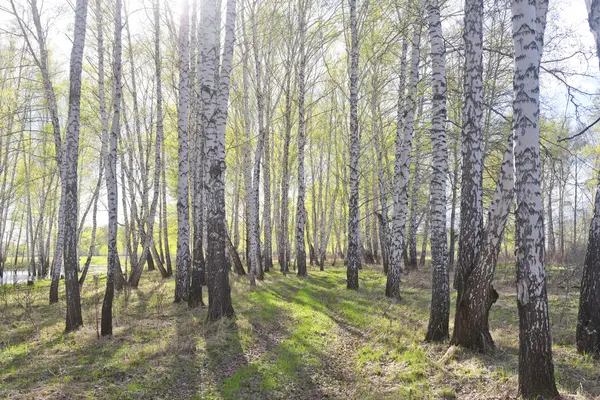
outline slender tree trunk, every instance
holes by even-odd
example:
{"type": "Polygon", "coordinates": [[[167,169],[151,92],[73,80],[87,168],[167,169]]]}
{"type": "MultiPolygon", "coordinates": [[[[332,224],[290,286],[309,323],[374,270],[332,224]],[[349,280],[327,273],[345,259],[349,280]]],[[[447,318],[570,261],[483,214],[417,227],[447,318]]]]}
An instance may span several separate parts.
{"type": "Polygon", "coordinates": [[[81,310],[80,293],[77,274],[79,262],[77,240],[78,207],[77,202],[79,140],[80,118],[81,80],[84,47],[85,43],[87,8],[88,4],[87,0],[77,0],[75,8],[75,20],[72,50],[70,64],[70,77],[69,108],[67,126],[67,136],[66,156],[63,165],[67,170],[65,174],[66,179],[64,183],[66,187],[65,210],[65,239],[64,254],[66,297],[67,308],[66,317],[66,332],[72,331],[83,325],[81,310]]]}
{"type": "Polygon", "coordinates": [[[360,244],[359,241],[360,220],[359,209],[359,173],[360,141],[358,121],[358,75],[359,53],[358,23],[357,19],[356,0],[349,0],[350,14],[350,69],[349,73],[350,77],[349,81],[350,101],[350,136],[349,140],[350,154],[349,174],[350,178],[349,182],[350,196],[348,206],[348,243],[347,266],[347,288],[355,290],[359,288],[358,270],[361,266],[360,244]]]}
{"type": "Polygon", "coordinates": [[[176,260],[176,283],[174,299],[176,303],[188,300],[191,261],[190,254],[189,194],[189,137],[188,133],[189,101],[189,17],[188,13],[189,1],[184,0],[181,18],[179,37],[179,87],[178,110],[178,198],[177,206],[178,218],[178,234],[176,260]]]}
{"type": "MultiPolygon", "coordinates": [[[[27,32],[21,20],[17,18],[19,25],[24,36],[28,47],[41,72],[44,89],[44,95],[52,123],[57,165],[60,171],[61,191],[59,206],[57,236],[53,256],[53,260],[51,269],[52,281],[50,286],[49,299],[50,304],[58,302],[58,288],[61,272],[61,268],[63,259],[65,212],[66,192],[66,169],[63,165],[65,157],[63,157],[64,148],[61,139],[61,131],[56,98],[50,75],[48,64],[48,51],[47,51],[44,31],[41,23],[40,14],[37,5],[37,0],[31,0],[32,16],[36,31],[39,50],[39,55],[37,56],[30,42],[27,38],[27,32]]],[[[15,14],[17,14],[13,0],[11,0],[11,5],[15,14]]]]}
{"type": "Polygon", "coordinates": [[[421,249],[421,253],[419,263],[420,266],[424,266],[426,261],[427,251],[427,244],[429,236],[430,225],[431,217],[430,215],[426,216],[424,231],[422,241],[421,249]]]}
{"type": "MultiPolygon", "coordinates": [[[[196,72],[197,88],[195,100],[196,106],[195,114],[196,122],[196,128],[194,140],[194,147],[195,155],[194,170],[192,175],[193,183],[193,238],[192,269],[190,292],[188,299],[188,306],[193,307],[200,305],[204,305],[202,298],[202,285],[206,285],[206,279],[205,262],[203,250],[204,232],[204,221],[203,214],[204,206],[203,201],[205,192],[204,187],[205,171],[205,130],[202,124],[201,103],[202,99],[200,90],[203,78],[200,72],[201,62],[200,54],[198,54],[196,72]]],[[[199,50],[202,39],[198,34],[198,41],[197,45],[199,50]]],[[[160,23],[158,14],[155,18],[157,27],[160,23]]],[[[157,60],[157,68],[160,68],[160,60],[157,60]]],[[[157,38],[156,48],[159,49],[159,43],[157,38]]],[[[237,209],[237,198],[235,207],[237,209]]]]}
{"type": "Polygon", "coordinates": [[[409,224],[409,233],[407,246],[408,260],[407,270],[415,270],[417,267],[417,242],[416,238],[418,226],[418,220],[417,216],[418,212],[418,208],[419,192],[421,184],[421,177],[420,171],[421,167],[419,157],[420,159],[420,149],[417,148],[415,154],[415,166],[411,191],[410,215],[409,224]]]}
{"type": "Polygon", "coordinates": [[[552,195],[554,188],[554,171],[552,171],[550,176],[547,193],[548,193],[547,213],[548,219],[547,226],[548,224],[548,249],[547,260],[553,260],[555,256],[556,250],[556,244],[554,231],[553,214],[553,200],[552,195]]]}
{"type": "Polygon", "coordinates": [[[285,86],[285,109],[284,113],[285,129],[283,148],[282,171],[281,178],[281,203],[280,201],[281,212],[279,240],[279,246],[278,244],[280,270],[283,274],[289,272],[289,235],[288,231],[289,221],[288,206],[289,184],[289,150],[291,139],[292,119],[292,108],[291,110],[292,95],[291,91],[292,61],[288,59],[285,86]]]}
{"type": "Polygon", "coordinates": [[[296,233],[295,237],[296,249],[296,259],[297,275],[302,277],[307,275],[306,258],[305,233],[305,221],[306,217],[305,208],[305,175],[304,170],[306,135],[305,101],[306,91],[306,72],[307,56],[305,48],[306,32],[306,14],[308,5],[307,1],[301,0],[300,12],[299,42],[299,55],[300,59],[298,69],[299,94],[298,101],[298,166],[297,173],[298,185],[297,183],[298,190],[296,208],[296,233]]]}
{"type": "Polygon", "coordinates": [[[115,287],[115,276],[120,268],[119,262],[117,243],[118,219],[118,196],[117,173],[117,143],[120,132],[120,110],[122,94],[122,35],[121,0],[116,0],[114,20],[113,77],[112,120],[110,129],[106,168],[106,183],[107,187],[109,220],[108,233],[108,250],[107,265],[108,269],[105,294],[102,306],[101,336],[112,335],[112,309],[115,287]]]}
{"type": "MultiPolygon", "coordinates": [[[[433,171],[430,185],[431,223],[431,244],[433,277],[432,282],[432,294],[429,323],[425,341],[443,341],[449,336],[450,295],[449,276],[447,260],[446,205],[446,182],[448,171],[448,158],[445,123],[446,119],[446,82],[445,49],[438,0],[429,0],[427,5],[428,11],[429,35],[431,46],[432,72],[432,113],[431,146],[433,150],[433,171]]],[[[414,263],[416,261],[416,249],[414,263]]]]}
{"type": "Polygon", "coordinates": [[[166,177],[166,153],[163,138],[163,142],[161,144],[161,173],[162,179],[161,192],[162,222],[163,235],[164,239],[164,244],[165,258],[166,268],[168,276],[172,276],[172,263],[170,249],[169,245],[168,222],[167,202],[166,195],[167,188],[166,177]]]}
{"type": "MultiPolygon", "coordinates": [[[[27,155],[28,152],[25,147],[25,142],[22,142],[24,158],[23,162],[26,174],[27,206],[27,236],[26,234],[28,249],[28,264],[27,262],[28,270],[27,285],[29,286],[34,285],[35,267],[35,243],[32,211],[31,202],[31,184],[30,186],[31,178],[30,174],[31,166],[31,154],[27,155]]],[[[29,154],[32,151],[31,146],[29,146],[29,154]]]]}
{"type": "Polygon", "coordinates": [[[95,16],[97,24],[98,71],[98,85],[99,103],[102,137],[102,143],[100,155],[98,181],[94,193],[92,216],[92,224],[91,241],[87,259],[82,270],[82,274],[79,280],[79,285],[82,286],[85,280],[92,257],[94,255],[97,226],[97,220],[98,202],[100,195],[100,190],[103,178],[105,160],[108,141],[108,117],[106,109],[104,73],[104,52],[103,29],[103,14],[101,6],[101,0],[95,0],[95,16]]]}
{"type": "Polygon", "coordinates": [[[390,268],[387,275],[386,290],[386,296],[393,298],[400,298],[400,276],[402,269],[402,253],[404,249],[404,234],[408,203],[408,183],[410,168],[410,157],[414,127],[414,117],[416,102],[420,52],[421,27],[417,22],[414,29],[411,50],[411,64],[406,105],[403,104],[404,84],[404,78],[406,67],[406,48],[403,44],[401,67],[398,112],[398,120],[396,136],[396,156],[393,193],[394,205],[391,239],[390,268]]]}
{"type": "Polygon", "coordinates": [[[456,206],[457,200],[459,168],[458,145],[458,141],[455,141],[453,148],[453,153],[454,163],[452,183],[452,201],[450,223],[450,236],[449,259],[449,267],[450,271],[454,267],[455,255],[456,231],[455,229],[456,211],[456,206]]]}

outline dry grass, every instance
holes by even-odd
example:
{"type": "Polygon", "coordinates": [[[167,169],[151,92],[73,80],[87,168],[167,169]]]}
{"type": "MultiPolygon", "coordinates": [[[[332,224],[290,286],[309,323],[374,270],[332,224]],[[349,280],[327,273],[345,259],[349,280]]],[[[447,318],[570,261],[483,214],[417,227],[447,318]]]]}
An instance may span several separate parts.
{"type": "MultiPolygon", "coordinates": [[[[385,280],[379,270],[367,268],[360,273],[360,291],[345,290],[345,270],[335,267],[322,272],[311,270],[307,279],[273,273],[254,291],[249,291],[246,279],[232,276],[232,289],[236,318],[207,324],[205,310],[172,304],[173,280],[161,280],[156,273],[146,273],[139,290],[122,292],[115,301],[115,329],[113,338],[97,338],[96,322],[105,282],[101,279],[96,286],[91,279],[83,288],[84,327],[75,333],[63,335],[64,303],[47,306],[48,282],[39,282],[33,290],[24,286],[0,288],[0,396],[15,399],[70,398],[233,398],[313,399],[318,398],[401,399],[511,399],[517,397],[518,324],[512,274],[510,267],[500,267],[496,284],[501,296],[491,315],[492,332],[498,348],[493,354],[481,355],[444,344],[427,344],[423,342],[429,311],[430,281],[428,269],[403,278],[403,301],[391,302],[383,296],[385,280]]],[[[557,381],[565,398],[593,399],[600,396],[599,362],[574,352],[574,331],[577,308],[577,290],[572,287],[576,274],[566,269],[550,269],[550,302],[557,381]]]]}

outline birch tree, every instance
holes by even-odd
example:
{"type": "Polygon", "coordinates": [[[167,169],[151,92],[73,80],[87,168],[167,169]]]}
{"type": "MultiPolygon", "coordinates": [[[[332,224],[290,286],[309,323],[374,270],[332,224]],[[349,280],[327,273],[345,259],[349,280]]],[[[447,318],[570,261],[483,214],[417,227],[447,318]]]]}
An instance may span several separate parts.
{"type": "Polygon", "coordinates": [[[224,181],[225,159],[225,137],[227,118],[227,107],[229,99],[229,85],[235,38],[236,0],[227,0],[226,11],[225,36],[217,89],[215,84],[217,49],[217,36],[218,24],[217,11],[214,1],[202,0],[201,35],[203,41],[200,50],[202,76],[204,77],[202,87],[202,122],[206,130],[207,156],[209,174],[208,189],[208,224],[207,259],[207,280],[209,303],[208,320],[216,320],[225,316],[232,317],[234,312],[231,300],[227,260],[225,252],[227,236],[225,225],[225,202],[224,181]]]}
{"type": "Polygon", "coordinates": [[[306,72],[307,56],[305,47],[306,35],[306,17],[309,0],[299,0],[299,48],[298,83],[299,87],[298,98],[298,152],[297,185],[298,189],[296,209],[296,233],[295,237],[296,251],[296,264],[298,276],[307,276],[306,257],[305,234],[305,221],[306,217],[305,204],[305,183],[304,164],[306,140],[306,126],[305,107],[306,85],[306,72]]]}
{"type": "Polygon", "coordinates": [[[360,217],[359,212],[359,175],[358,166],[359,162],[360,142],[358,120],[358,81],[359,45],[356,0],[349,0],[350,14],[350,69],[349,73],[350,77],[349,85],[350,97],[350,136],[349,140],[350,160],[349,168],[350,184],[350,195],[348,209],[348,243],[347,266],[347,288],[356,290],[359,288],[358,271],[361,266],[361,254],[359,246],[359,232],[360,228],[359,221],[360,217]]]}
{"type": "Polygon", "coordinates": [[[547,0],[538,0],[534,2],[522,0],[512,0],[512,14],[513,40],[515,48],[513,122],[515,138],[514,152],[515,162],[516,232],[517,263],[516,267],[517,289],[517,303],[519,315],[519,339],[520,343],[519,360],[519,392],[525,398],[559,398],[554,379],[554,368],[552,358],[552,343],[549,320],[544,255],[544,238],[542,212],[540,175],[539,76],[541,49],[548,5],[547,0]]]}
{"type": "Polygon", "coordinates": [[[482,180],[483,166],[482,150],[483,146],[482,112],[483,84],[483,0],[465,0],[464,32],[463,37],[465,49],[464,74],[464,93],[462,123],[462,172],[459,245],[456,269],[454,280],[454,286],[458,293],[457,302],[462,302],[464,281],[473,268],[479,249],[481,240],[483,219],[483,184],[482,180]]]}
{"type": "Polygon", "coordinates": [[[396,158],[394,166],[394,180],[393,195],[394,205],[392,223],[390,257],[390,265],[387,276],[386,289],[386,296],[393,298],[400,298],[400,276],[402,269],[402,253],[404,246],[404,234],[408,204],[408,183],[410,168],[412,142],[414,129],[414,116],[416,105],[417,88],[419,73],[421,27],[416,17],[413,26],[413,34],[411,46],[411,55],[408,88],[408,92],[406,96],[406,104],[403,103],[403,95],[405,91],[405,68],[406,46],[403,45],[401,64],[398,111],[396,135],[396,158]]]}
{"type": "Polygon", "coordinates": [[[66,169],[65,176],[65,239],[64,256],[67,311],[66,316],[66,333],[78,329],[83,323],[81,311],[80,290],[78,280],[78,271],[79,259],[77,238],[78,210],[78,173],[80,117],[81,81],[83,65],[83,55],[85,43],[88,0],[77,0],[75,8],[75,21],[70,66],[69,112],[68,112],[65,161],[62,167],[66,169]]]}
{"type": "Polygon", "coordinates": [[[90,246],[87,259],[82,270],[82,274],[79,281],[81,287],[85,280],[92,259],[93,253],[96,243],[97,219],[98,205],[103,178],[106,154],[108,143],[108,116],[106,108],[105,83],[104,78],[105,73],[104,66],[104,56],[103,15],[101,4],[101,0],[95,0],[95,15],[97,26],[98,67],[98,94],[101,124],[101,138],[102,142],[101,146],[98,177],[98,181],[93,195],[92,228],[90,246]]]}
{"type": "Polygon", "coordinates": [[[175,302],[188,301],[189,279],[191,263],[190,252],[189,196],[189,137],[188,133],[189,103],[190,98],[189,93],[189,17],[188,13],[189,1],[184,0],[181,17],[179,37],[179,86],[178,109],[178,174],[177,207],[178,223],[177,238],[175,302]]]}
{"type": "Polygon", "coordinates": [[[42,27],[40,13],[37,4],[37,0],[31,0],[30,4],[36,33],[36,39],[39,50],[39,54],[36,53],[30,40],[28,32],[32,32],[26,26],[25,22],[20,18],[16,8],[14,0],[10,0],[12,10],[16,18],[20,29],[25,39],[26,45],[41,73],[44,90],[44,95],[52,124],[55,147],[55,156],[58,167],[60,171],[61,193],[59,204],[57,236],[54,249],[51,270],[52,281],[50,286],[49,299],[50,304],[58,302],[58,288],[61,272],[63,256],[65,207],[66,193],[65,177],[66,169],[62,166],[64,158],[63,156],[63,145],[61,137],[61,128],[55,91],[50,75],[48,64],[48,53],[46,40],[46,36],[42,27]]]}
{"type": "Polygon", "coordinates": [[[116,0],[114,18],[113,77],[112,110],[112,118],[110,130],[106,167],[106,183],[107,189],[109,221],[108,232],[108,245],[106,289],[102,307],[101,336],[112,336],[112,309],[115,287],[115,276],[120,269],[117,244],[118,214],[117,156],[117,143],[120,132],[120,110],[122,94],[122,24],[121,11],[122,5],[121,0],[116,0]]]}
{"type": "MultiPolygon", "coordinates": [[[[450,307],[450,295],[447,259],[446,208],[446,179],[448,172],[448,157],[445,126],[446,116],[446,83],[445,50],[438,0],[429,0],[427,5],[428,13],[429,36],[431,44],[432,74],[432,101],[431,144],[433,151],[433,173],[430,184],[431,200],[431,246],[433,279],[432,280],[432,295],[429,324],[426,336],[426,341],[442,341],[448,337],[448,330],[450,307]]],[[[414,261],[416,264],[416,243],[415,245],[414,261]]]]}

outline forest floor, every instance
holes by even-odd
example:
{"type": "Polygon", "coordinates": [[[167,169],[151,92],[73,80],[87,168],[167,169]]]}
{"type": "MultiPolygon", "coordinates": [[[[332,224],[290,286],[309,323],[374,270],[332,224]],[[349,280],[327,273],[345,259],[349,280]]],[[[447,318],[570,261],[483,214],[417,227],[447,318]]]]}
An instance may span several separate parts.
{"type": "MultiPolygon", "coordinates": [[[[402,278],[402,301],[393,302],[384,297],[385,279],[379,268],[367,267],[360,272],[360,290],[345,290],[345,269],[330,266],[323,272],[310,268],[308,278],[271,273],[251,292],[246,278],[231,275],[235,319],[206,323],[206,310],[173,304],[174,280],[162,280],[156,272],[145,272],[139,290],[122,292],[115,301],[113,338],[96,338],[104,286],[104,279],[86,281],[82,293],[84,327],[75,333],[64,334],[65,300],[51,306],[47,304],[48,281],[36,282],[35,288],[7,285],[0,288],[0,398],[22,399],[63,398],[140,398],[316,399],[327,398],[352,399],[510,399],[517,398],[518,324],[512,266],[499,268],[495,285],[501,297],[492,309],[490,326],[498,349],[488,356],[441,344],[423,343],[429,315],[430,289],[430,269],[425,267],[402,278]]],[[[600,362],[577,354],[573,345],[578,302],[577,275],[562,268],[551,268],[549,289],[556,377],[560,392],[567,398],[600,399],[600,362]]]]}

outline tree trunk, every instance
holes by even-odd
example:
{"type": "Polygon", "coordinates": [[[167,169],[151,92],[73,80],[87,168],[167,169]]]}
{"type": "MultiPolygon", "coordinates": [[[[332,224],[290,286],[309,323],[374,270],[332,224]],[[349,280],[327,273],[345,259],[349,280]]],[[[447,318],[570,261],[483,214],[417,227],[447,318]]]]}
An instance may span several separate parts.
{"type": "Polygon", "coordinates": [[[418,208],[419,192],[421,184],[420,180],[421,176],[420,169],[421,169],[420,156],[420,150],[418,147],[415,152],[415,165],[412,184],[410,210],[409,231],[407,247],[408,259],[407,270],[415,270],[417,267],[417,240],[416,240],[418,225],[418,220],[417,216],[418,212],[418,208]]]}
{"type": "Polygon", "coordinates": [[[188,127],[189,107],[189,18],[188,12],[189,1],[184,0],[181,17],[179,37],[179,86],[178,109],[178,198],[177,206],[178,224],[176,263],[176,282],[174,302],[187,301],[188,297],[190,278],[189,280],[191,262],[190,255],[189,195],[189,153],[188,127]]]}
{"type": "Polygon", "coordinates": [[[117,241],[118,221],[118,206],[117,163],[117,143],[120,132],[120,109],[122,94],[122,38],[121,0],[116,0],[114,22],[114,29],[113,84],[113,90],[112,109],[113,113],[110,131],[106,168],[106,180],[108,199],[109,225],[108,230],[108,255],[107,259],[108,269],[105,294],[102,307],[101,336],[112,335],[112,309],[115,287],[115,276],[120,263],[118,255],[117,241]]]}
{"type": "Polygon", "coordinates": [[[548,192],[547,215],[548,219],[547,223],[548,227],[548,249],[547,260],[553,260],[556,252],[556,244],[554,231],[553,214],[553,205],[552,194],[554,187],[554,171],[552,171],[549,180],[548,189],[547,194],[548,192]]]}
{"type": "Polygon", "coordinates": [[[453,148],[454,165],[453,169],[452,190],[452,201],[450,223],[450,236],[449,259],[449,267],[450,271],[454,267],[455,255],[456,231],[455,229],[456,209],[457,197],[459,164],[458,149],[458,141],[455,141],[453,148]]]}
{"type": "Polygon", "coordinates": [[[420,266],[424,266],[426,261],[427,251],[427,244],[429,236],[430,224],[431,217],[430,215],[426,216],[424,231],[422,241],[421,249],[421,253],[419,263],[420,266]]]}
{"type": "Polygon", "coordinates": [[[298,168],[297,170],[298,188],[296,210],[296,233],[295,237],[296,247],[296,259],[297,275],[302,277],[307,275],[306,258],[305,233],[305,186],[304,165],[306,137],[306,127],[305,106],[306,84],[305,72],[306,70],[307,56],[305,48],[306,32],[306,12],[307,2],[301,0],[299,28],[299,55],[300,59],[298,69],[299,94],[298,101],[298,168]]]}
{"type": "Polygon", "coordinates": [[[465,0],[464,35],[465,52],[464,77],[464,95],[462,125],[462,172],[459,244],[457,263],[454,279],[454,287],[458,292],[457,302],[462,301],[464,282],[468,277],[475,264],[481,241],[483,220],[482,187],[482,179],[483,165],[482,158],[483,136],[482,121],[483,81],[483,0],[465,0]]]}
{"type": "Polygon", "coordinates": [[[209,303],[208,320],[216,320],[225,316],[230,317],[234,315],[230,292],[228,265],[225,252],[227,236],[225,229],[225,194],[224,190],[225,148],[225,137],[227,117],[227,106],[229,98],[229,82],[232,64],[235,35],[236,0],[227,0],[226,13],[225,36],[218,91],[214,83],[217,42],[217,11],[214,3],[208,0],[203,0],[202,7],[201,35],[204,39],[200,54],[202,58],[201,72],[206,77],[202,86],[202,122],[207,134],[207,157],[209,168],[208,218],[207,277],[209,303]]]}
{"type": "Polygon", "coordinates": [[[359,237],[360,224],[359,203],[359,171],[360,141],[358,121],[358,80],[359,46],[357,13],[356,6],[356,0],[349,0],[350,12],[350,69],[349,73],[350,77],[349,83],[350,101],[350,132],[349,145],[350,151],[349,178],[349,186],[350,196],[348,204],[348,243],[347,266],[347,288],[355,290],[359,289],[358,271],[361,266],[361,261],[359,237]]]}
{"type": "MultiPolygon", "coordinates": [[[[48,52],[46,46],[46,41],[44,31],[41,23],[40,14],[37,5],[37,0],[30,1],[39,50],[39,55],[37,56],[27,36],[28,29],[24,25],[21,19],[17,18],[21,30],[26,40],[27,46],[41,72],[44,89],[44,95],[52,123],[57,166],[60,171],[61,193],[59,205],[57,237],[55,243],[52,266],[51,269],[52,281],[50,286],[49,299],[50,304],[58,302],[58,288],[61,272],[61,263],[63,259],[65,212],[66,192],[66,186],[65,182],[67,169],[63,165],[66,157],[62,155],[65,150],[61,140],[61,131],[56,98],[50,75],[48,64],[48,52]]],[[[14,0],[11,0],[11,4],[14,14],[18,15],[15,7],[14,0]]]]}
{"type": "MultiPolygon", "coordinates": [[[[432,294],[429,323],[425,341],[443,341],[449,336],[448,329],[450,309],[450,298],[449,277],[447,261],[446,204],[446,182],[448,171],[448,158],[445,123],[446,119],[446,83],[445,50],[438,0],[430,0],[427,6],[428,10],[429,34],[431,45],[432,73],[432,113],[431,146],[433,150],[433,171],[430,185],[431,221],[431,244],[433,277],[432,282],[432,294]]],[[[416,264],[416,247],[414,261],[416,264]]]]}
{"type": "Polygon", "coordinates": [[[87,9],[88,4],[87,0],[77,0],[75,10],[75,21],[70,66],[69,110],[68,115],[66,156],[63,165],[66,169],[65,214],[65,239],[64,254],[66,297],[67,306],[65,331],[69,332],[77,329],[83,325],[81,310],[80,293],[78,281],[78,266],[79,262],[77,240],[78,208],[77,203],[79,136],[82,63],[85,42],[87,9]]]}
{"type": "Polygon", "coordinates": [[[515,54],[513,122],[515,135],[514,155],[515,159],[516,227],[516,236],[517,260],[516,264],[517,294],[520,332],[519,371],[519,392],[525,399],[542,398],[559,398],[555,383],[552,356],[552,344],[549,320],[544,259],[544,242],[543,221],[541,215],[540,177],[539,72],[541,49],[548,5],[547,1],[528,2],[523,0],[512,0],[512,20],[515,54]]]}
{"type": "Polygon", "coordinates": [[[289,261],[290,261],[288,224],[289,214],[288,200],[289,192],[289,151],[291,139],[292,121],[292,89],[291,84],[295,50],[290,44],[288,50],[288,57],[286,61],[286,72],[284,92],[285,94],[285,105],[284,118],[285,130],[283,142],[282,172],[281,177],[280,227],[278,249],[278,256],[281,272],[285,273],[289,272],[289,261]]]}
{"type": "MultiPolygon", "coordinates": [[[[204,228],[204,196],[205,192],[204,187],[205,173],[205,128],[202,124],[201,103],[202,99],[200,90],[203,79],[201,72],[201,58],[199,53],[196,62],[196,77],[197,85],[195,99],[196,109],[194,110],[196,123],[194,142],[194,169],[192,174],[193,188],[193,240],[192,269],[190,291],[188,299],[188,304],[191,308],[200,305],[204,305],[202,298],[202,286],[206,284],[206,279],[205,262],[203,248],[204,236],[203,238],[204,228]]],[[[194,44],[199,48],[203,39],[198,35],[198,42],[194,44]]],[[[157,27],[160,23],[158,14],[155,18],[157,27]]],[[[196,1],[194,4],[194,16],[193,21],[195,21],[196,9],[196,1]]],[[[160,68],[160,61],[157,59],[157,68],[160,68]]],[[[157,38],[156,48],[158,52],[159,43],[157,38]]],[[[237,209],[237,198],[235,208],[237,209]]]]}
{"type": "Polygon", "coordinates": [[[408,203],[408,183],[410,168],[410,157],[414,127],[414,116],[416,101],[419,66],[420,50],[421,26],[417,23],[414,28],[411,51],[411,64],[406,105],[403,104],[404,92],[404,79],[406,67],[406,45],[403,45],[401,66],[398,113],[398,121],[396,135],[396,158],[394,176],[394,186],[393,190],[394,206],[391,237],[390,266],[387,276],[386,289],[386,296],[393,298],[400,298],[400,276],[402,269],[402,254],[404,250],[404,234],[408,203]]]}
{"type": "Polygon", "coordinates": [[[514,194],[513,137],[511,132],[504,156],[498,182],[490,208],[487,221],[482,240],[481,247],[475,266],[464,283],[464,295],[462,301],[456,303],[455,326],[451,343],[481,352],[487,352],[494,349],[494,343],[489,330],[489,311],[492,305],[498,299],[498,294],[493,287],[492,283],[502,240],[503,233],[508,217],[514,194]]]}
{"type": "Polygon", "coordinates": [[[103,29],[103,14],[101,6],[101,0],[95,0],[95,14],[97,25],[98,68],[98,90],[102,137],[102,145],[100,153],[98,180],[94,193],[92,216],[92,226],[91,241],[87,259],[82,270],[82,274],[79,280],[79,285],[82,286],[85,281],[87,273],[95,248],[97,225],[97,220],[98,202],[103,178],[106,153],[108,142],[108,117],[106,109],[104,73],[104,52],[103,29]]]}

